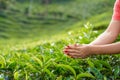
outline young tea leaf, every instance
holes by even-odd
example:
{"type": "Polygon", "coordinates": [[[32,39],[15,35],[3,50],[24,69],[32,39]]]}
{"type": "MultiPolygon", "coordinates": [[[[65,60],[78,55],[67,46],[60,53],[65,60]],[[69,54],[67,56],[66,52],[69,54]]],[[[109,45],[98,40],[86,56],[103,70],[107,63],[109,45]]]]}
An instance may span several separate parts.
{"type": "Polygon", "coordinates": [[[90,67],[95,67],[93,62],[92,61],[88,59],[87,61],[90,67]]]}
{"type": "Polygon", "coordinates": [[[62,76],[59,76],[59,78],[58,76],[56,80],[62,80],[62,76]]]}
{"type": "Polygon", "coordinates": [[[87,73],[81,73],[77,75],[77,80],[79,80],[79,79],[84,77],[85,79],[85,77],[95,79],[95,78],[92,74],[85,72],[87,73]]]}
{"type": "Polygon", "coordinates": [[[33,57],[33,61],[34,60],[39,63],[39,64],[42,68],[43,64],[42,61],[38,58],[37,57],[33,57]]]}
{"type": "Polygon", "coordinates": [[[75,79],[76,77],[76,72],[75,71],[71,66],[63,64],[57,64],[58,67],[62,67],[61,68],[70,70],[74,75],[75,79]]]}
{"type": "Polygon", "coordinates": [[[5,67],[6,63],[6,62],[4,57],[0,55],[0,67],[3,68],[5,67]]]}
{"type": "Polygon", "coordinates": [[[49,69],[44,68],[44,70],[43,71],[47,73],[50,77],[54,78],[54,74],[52,72],[51,73],[49,69]]]}
{"type": "Polygon", "coordinates": [[[14,73],[14,79],[17,80],[19,79],[19,72],[17,71],[15,72],[14,73]]]}

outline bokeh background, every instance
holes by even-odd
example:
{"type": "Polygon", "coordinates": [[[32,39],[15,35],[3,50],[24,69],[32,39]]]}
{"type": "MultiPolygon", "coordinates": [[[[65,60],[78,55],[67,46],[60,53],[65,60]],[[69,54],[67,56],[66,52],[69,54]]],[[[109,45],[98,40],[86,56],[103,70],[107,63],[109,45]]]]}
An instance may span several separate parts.
{"type": "MultiPolygon", "coordinates": [[[[112,55],[92,55],[87,58],[83,59],[74,59],[67,55],[63,53],[63,48],[67,45],[79,43],[80,44],[88,44],[100,35],[108,26],[112,16],[113,12],[113,8],[115,0],[0,0],[0,80],[120,80],[120,54],[112,55]]],[[[116,41],[120,41],[120,37],[118,37],[116,41]]]]}
{"type": "Polygon", "coordinates": [[[112,0],[0,0],[0,42],[1,48],[9,46],[14,46],[18,44],[28,44],[42,40],[42,41],[49,40],[54,36],[56,36],[57,37],[53,39],[62,38],[64,38],[62,36],[70,31],[78,30],[81,27],[87,22],[94,24],[94,26],[98,27],[97,31],[98,30],[101,29],[105,29],[109,23],[109,22],[111,19],[113,8],[114,2],[116,1],[112,0]]]}

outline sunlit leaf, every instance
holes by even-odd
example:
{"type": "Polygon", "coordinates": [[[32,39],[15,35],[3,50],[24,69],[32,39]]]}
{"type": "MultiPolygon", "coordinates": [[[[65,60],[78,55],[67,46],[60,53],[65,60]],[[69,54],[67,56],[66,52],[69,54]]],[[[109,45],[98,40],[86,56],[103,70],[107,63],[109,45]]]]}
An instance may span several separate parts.
{"type": "Polygon", "coordinates": [[[34,68],[35,67],[31,64],[30,63],[26,63],[27,66],[25,67],[28,68],[30,70],[31,70],[36,72],[37,70],[38,69],[34,68]]]}
{"type": "Polygon", "coordinates": [[[62,76],[59,76],[59,78],[58,76],[56,80],[62,80],[62,76]]]}
{"type": "Polygon", "coordinates": [[[107,80],[107,78],[108,77],[104,76],[104,80],[107,80]]]}
{"type": "Polygon", "coordinates": [[[81,73],[77,75],[77,80],[79,80],[81,78],[90,78],[95,79],[95,78],[92,74],[85,72],[87,73],[81,73]]]}
{"type": "Polygon", "coordinates": [[[17,80],[19,79],[19,72],[17,71],[15,72],[14,73],[14,79],[17,80]]]}
{"type": "Polygon", "coordinates": [[[32,56],[32,59],[39,63],[39,64],[42,68],[43,64],[42,61],[38,58],[34,56],[33,58],[32,56]]]}
{"type": "Polygon", "coordinates": [[[93,62],[88,59],[87,61],[90,67],[95,67],[93,62]]]}
{"type": "Polygon", "coordinates": [[[48,60],[45,64],[45,68],[49,67],[52,63],[53,61],[54,63],[54,59],[52,59],[48,60]]]}
{"type": "Polygon", "coordinates": [[[61,68],[69,70],[73,73],[75,78],[76,78],[76,72],[75,71],[71,66],[63,64],[57,64],[57,67],[61,67],[61,68]]]}
{"type": "Polygon", "coordinates": [[[0,55],[0,67],[3,68],[5,67],[6,63],[6,62],[4,57],[0,55]]]}
{"type": "Polygon", "coordinates": [[[44,70],[43,71],[47,73],[51,78],[54,78],[54,74],[52,72],[51,73],[49,69],[44,68],[44,70]]]}

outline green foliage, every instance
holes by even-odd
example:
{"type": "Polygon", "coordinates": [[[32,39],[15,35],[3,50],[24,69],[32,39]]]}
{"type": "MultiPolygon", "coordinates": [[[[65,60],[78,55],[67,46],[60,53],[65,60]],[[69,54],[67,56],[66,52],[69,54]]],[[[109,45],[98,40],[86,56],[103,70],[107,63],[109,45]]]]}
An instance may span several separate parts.
{"type": "Polygon", "coordinates": [[[67,70],[69,70],[73,73],[75,80],[76,78],[76,72],[75,71],[71,66],[62,64],[57,64],[57,67],[59,67],[63,68],[67,70]]]}
{"type": "MultiPolygon", "coordinates": [[[[87,0],[64,0],[54,0],[58,2],[58,3],[53,3],[48,5],[48,9],[47,10],[48,14],[46,15],[46,6],[41,4],[41,6],[38,1],[35,0],[32,2],[36,1],[35,3],[25,2],[26,0],[21,0],[19,1],[23,1],[23,3],[20,3],[17,1],[12,4],[9,9],[3,12],[0,12],[0,33],[0,39],[9,39],[14,38],[19,40],[20,38],[23,39],[23,38],[25,39],[38,38],[38,36],[46,37],[45,33],[46,34],[49,36],[56,34],[60,34],[74,28],[72,25],[76,24],[76,22],[81,22],[82,24],[78,26],[77,27],[77,28],[81,26],[85,23],[82,22],[82,20],[85,20],[95,15],[96,15],[94,20],[94,16],[90,22],[92,22],[92,20],[95,24],[97,19],[97,24],[99,21],[101,25],[101,21],[105,24],[102,25],[105,26],[108,22],[108,18],[110,18],[111,14],[107,11],[112,11],[112,7],[113,1],[109,0],[108,1],[102,0],[98,1],[94,0],[91,1],[87,0]],[[26,15],[29,14],[29,6],[32,5],[30,12],[31,15],[30,16],[26,15]],[[65,1],[69,1],[66,3],[59,3],[59,2],[59,1],[63,2],[65,1]],[[105,22],[104,20],[103,22],[104,18],[106,18],[105,22]],[[57,29],[56,27],[57,25],[57,29]]],[[[2,0],[2,1],[7,2],[6,0],[2,0]]],[[[14,0],[9,0],[9,2],[12,1],[14,0]]],[[[96,26],[100,26],[99,24],[96,26]]],[[[26,1],[30,1],[28,0],[26,1]]]]}
{"type": "Polygon", "coordinates": [[[8,8],[10,3],[12,0],[0,0],[0,11],[3,10],[7,9],[8,8]]]}
{"type": "MultiPolygon", "coordinates": [[[[44,11],[46,10],[46,7],[42,7],[45,5],[41,5],[38,3],[33,3],[34,7],[32,9],[32,15],[30,16],[26,16],[25,12],[25,8],[29,6],[28,0],[15,0],[17,1],[21,1],[22,3],[22,7],[20,2],[15,3],[13,7],[11,5],[11,10],[7,10],[2,13],[0,13],[0,35],[1,43],[0,41],[1,46],[0,55],[0,80],[119,80],[120,78],[120,55],[102,55],[92,56],[88,58],[84,59],[73,59],[65,55],[62,51],[64,47],[65,46],[69,44],[79,43],[80,44],[85,44],[89,43],[95,39],[107,26],[108,25],[112,10],[113,0],[99,0],[101,1],[93,0],[69,0],[71,1],[65,0],[61,0],[59,3],[59,0],[54,0],[55,2],[48,5],[49,9],[48,10],[48,16],[44,15],[44,11]],[[42,36],[42,41],[37,38],[37,40],[34,38],[42,36]],[[8,44],[5,39],[8,39],[9,45],[5,45],[8,44]],[[21,45],[16,45],[16,43],[22,43],[21,45]],[[11,47],[10,44],[15,45],[11,47]],[[21,42],[26,41],[25,43],[21,42]],[[48,37],[51,36],[52,34],[52,37],[48,37]],[[91,21],[89,22],[86,21],[91,21]]],[[[6,3],[6,0],[2,0],[5,1],[6,3]]]]}
{"type": "Polygon", "coordinates": [[[107,80],[111,79],[115,80],[120,79],[120,55],[104,55],[92,56],[88,58],[84,59],[73,59],[63,54],[62,50],[65,45],[76,43],[88,43],[92,41],[100,32],[94,32],[94,30],[91,30],[95,27],[93,25],[88,22],[79,30],[77,31],[72,31],[68,32],[67,38],[61,39],[57,41],[48,42],[42,43],[42,44],[35,47],[24,49],[8,51],[4,51],[4,55],[1,51],[0,55],[1,53],[0,60],[1,58],[0,65],[1,63],[0,73],[1,79],[5,79],[5,78],[9,79],[22,80],[20,79],[31,80],[74,80],[78,80],[82,79],[91,80],[107,80]]]}
{"type": "Polygon", "coordinates": [[[89,73],[81,73],[77,75],[77,80],[78,80],[83,77],[87,77],[90,78],[95,79],[95,77],[89,73]]]}
{"type": "Polygon", "coordinates": [[[6,9],[8,4],[8,1],[2,0],[0,0],[0,9],[6,9]]]}
{"type": "Polygon", "coordinates": [[[1,58],[0,63],[0,68],[5,68],[6,64],[5,58],[4,57],[0,55],[0,60],[1,58]]]}

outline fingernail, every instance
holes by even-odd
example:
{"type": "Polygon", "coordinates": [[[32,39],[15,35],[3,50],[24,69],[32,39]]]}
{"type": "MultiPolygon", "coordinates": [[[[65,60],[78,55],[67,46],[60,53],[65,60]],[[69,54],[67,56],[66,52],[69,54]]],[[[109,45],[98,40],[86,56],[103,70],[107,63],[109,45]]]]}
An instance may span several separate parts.
{"type": "Polygon", "coordinates": [[[66,53],[68,53],[68,51],[63,51],[66,53]]]}
{"type": "Polygon", "coordinates": [[[72,47],[68,46],[66,47],[70,48],[72,47]]]}
{"type": "Polygon", "coordinates": [[[69,49],[68,45],[67,47],[66,45],[65,49],[69,49]]]}

